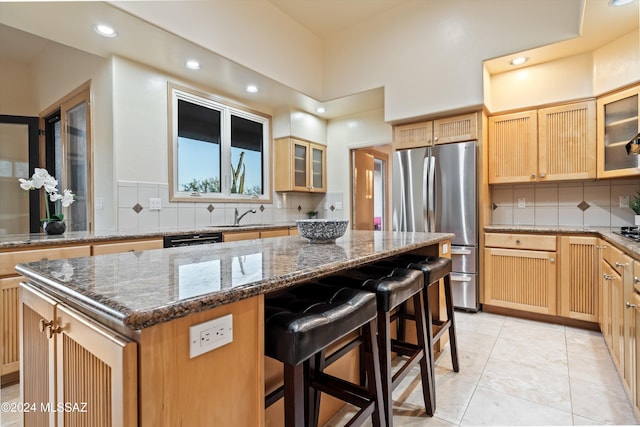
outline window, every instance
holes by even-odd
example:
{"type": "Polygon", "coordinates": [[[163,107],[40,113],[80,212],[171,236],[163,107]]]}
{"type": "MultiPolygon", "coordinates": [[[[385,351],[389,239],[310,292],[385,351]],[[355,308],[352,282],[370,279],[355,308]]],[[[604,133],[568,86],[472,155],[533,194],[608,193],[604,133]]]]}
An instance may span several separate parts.
{"type": "Polygon", "coordinates": [[[214,97],[185,89],[169,84],[171,104],[170,131],[170,163],[171,201],[227,201],[250,202],[258,200],[270,202],[271,194],[269,182],[269,159],[270,121],[268,117],[219,102],[214,97]]]}

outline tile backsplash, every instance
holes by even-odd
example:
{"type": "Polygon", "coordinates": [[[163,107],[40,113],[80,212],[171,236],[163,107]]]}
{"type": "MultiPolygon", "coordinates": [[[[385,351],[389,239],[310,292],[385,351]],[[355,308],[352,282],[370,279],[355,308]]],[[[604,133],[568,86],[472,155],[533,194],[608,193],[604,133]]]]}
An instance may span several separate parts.
{"type": "Polygon", "coordinates": [[[509,225],[569,226],[588,227],[617,227],[634,224],[634,213],[628,206],[620,207],[620,196],[633,197],[636,192],[640,190],[640,179],[632,180],[612,180],[583,182],[528,184],[520,184],[492,186],[491,191],[493,206],[492,224],[509,225]]]}
{"type": "Polygon", "coordinates": [[[173,202],[169,202],[168,184],[124,181],[118,181],[117,195],[118,213],[118,230],[126,232],[140,232],[162,230],[197,228],[215,225],[233,224],[235,208],[241,213],[249,209],[256,209],[256,214],[249,213],[242,220],[241,224],[267,224],[290,223],[298,219],[307,218],[306,212],[314,210],[319,212],[318,217],[343,219],[343,193],[310,194],[298,193],[273,193],[273,203],[173,202]],[[150,199],[160,199],[160,210],[150,210],[150,199]]]}

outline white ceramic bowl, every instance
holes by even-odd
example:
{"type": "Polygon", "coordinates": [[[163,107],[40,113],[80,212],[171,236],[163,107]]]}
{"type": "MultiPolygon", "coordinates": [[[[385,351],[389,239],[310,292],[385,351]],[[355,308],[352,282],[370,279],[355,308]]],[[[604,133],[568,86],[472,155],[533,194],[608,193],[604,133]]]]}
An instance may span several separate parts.
{"type": "Polygon", "coordinates": [[[315,219],[308,219],[304,220],[296,220],[297,227],[301,236],[307,238],[312,243],[331,243],[344,234],[350,221],[348,220],[315,219]]]}

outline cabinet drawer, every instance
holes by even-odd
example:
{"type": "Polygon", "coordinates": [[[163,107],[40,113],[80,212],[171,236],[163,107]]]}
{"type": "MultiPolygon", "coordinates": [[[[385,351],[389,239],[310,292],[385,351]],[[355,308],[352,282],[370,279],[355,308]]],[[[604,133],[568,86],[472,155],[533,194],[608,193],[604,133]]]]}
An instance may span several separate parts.
{"type": "Polygon", "coordinates": [[[0,276],[16,274],[15,268],[16,264],[38,261],[46,259],[61,259],[88,256],[92,255],[90,246],[76,246],[72,247],[59,247],[46,249],[6,252],[0,253],[0,276]]]}
{"type": "Polygon", "coordinates": [[[615,269],[618,274],[622,275],[624,267],[630,263],[631,259],[614,246],[607,244],[603,251],[603,258],[609,265],[615,269]]]}
{"type": "Polygon", "coordinates": [[[525,249],[551,251],[556,251],[556,237],[548,235],[509,234],[497,233],[485,233],[485,247],[497,247],[519,249],[525,249]]]}
{"type": "Polygon", "coordinates": [[[284,236],[288,236],[289,232],[288,228],[284,228],[280,229],[266,230],[260,231],[260,238],[279,237],[284,236]]]}
{"type": "Polygon", "coordinates": [[[163,241],[160,239],[154,239],[152,240],[147,240],[111,243],[93,245],[92,251],[94,256],[99,255],[111,254],[128,252],[149,250],[156,249],[163,249],[163,241]]]}

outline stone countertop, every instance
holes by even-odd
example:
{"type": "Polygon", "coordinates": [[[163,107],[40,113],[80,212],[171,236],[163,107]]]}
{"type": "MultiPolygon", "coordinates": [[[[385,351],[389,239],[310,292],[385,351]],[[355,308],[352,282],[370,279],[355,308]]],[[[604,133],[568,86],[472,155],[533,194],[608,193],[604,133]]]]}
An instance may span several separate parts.
{"type": "Polygon", "coordinates": [[[155,250],[59,260],[41,261],[17,265],[16,270],[38,288],[95,319],[118,330],[130,332],[242,299],[278,290],[295,284],[400,253],[426,247],[454,237],[451,233],[432,233],[348,231],[333,244],[309,244],[306,239],[294,236],[155,250]]]}
{"type": "Polygon", "coordinates": [[[0,250],[5,249],[19,249],[74,244],[78,244],[102,242],[130,239],[161,238],[165,236],[196,233],[229,232],[260,230],[278,228],[296,227],[296,222],[288,222],[284,223],[262,224],[242,224],[239,226],[214,226],[198,228],[173,229],[149,232],[129,232],[107,231],[83,232],[67,232],[61,235],[47,235],[43,233],[22,234],[0,235],[0,250]]]}
{"type": "Polygon", "coordinates": [[[544,234],[582,234],[597,235],[631,256],[640,261],[640,243],[631,240],[614,232],[620,229],[618,227],[614,228],[606,227],[589,227],[585,228],[566,226],[544,226],[522,225],[492,225],[483,227],[485,232],[521,233],[544,234]]]}

